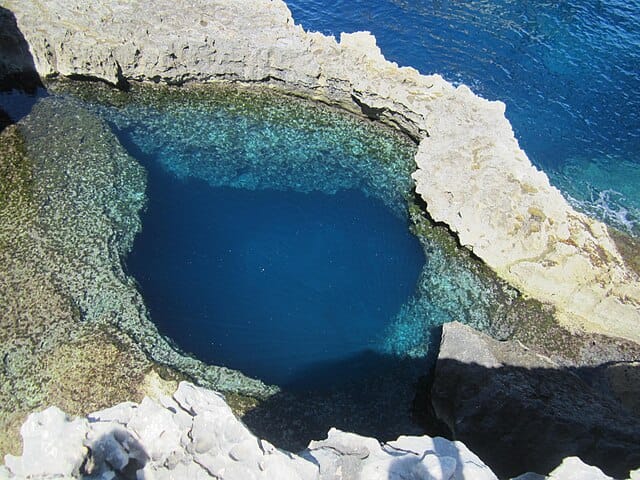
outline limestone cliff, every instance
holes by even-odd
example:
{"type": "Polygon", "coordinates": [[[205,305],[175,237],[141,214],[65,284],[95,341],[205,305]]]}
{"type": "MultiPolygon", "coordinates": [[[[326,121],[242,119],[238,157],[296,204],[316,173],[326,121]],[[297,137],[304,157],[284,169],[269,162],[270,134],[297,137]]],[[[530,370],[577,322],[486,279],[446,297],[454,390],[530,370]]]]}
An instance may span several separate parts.
{"type": "Polygon", "coordinates": [[[357,112],[395,126],[420,142],[413,178],[433,220],[446,223],[464,244],[508,282],[525,294],[555,306],[558,318],[565,326],[640,341],[640,283],[636,274],[626,266],[604,225],[573,210],[557,189],[551,186],[545,174],[535,169],[517,143],[501,102],[489,102],[473,94],[466,86],[454,87],[437,75],[423,75],[411,68],[402,68],[385,60],[372,36],[365,32],[342,34],[340,40],[317,33],[308,33],[295,24],[287,7],[281,0],[196,0],[182,6],[172,1],[87,3],[77,0],[34,2],[2,0],[2,4],[15,14],[18,26],[28,43],[38,72],[43,76],[95,77],[124,87],[129,80],[174,83],[221,80],[268,83],[357,112]]]}
{"type": "Polygon", "coordinates": [[[622,369],[634,369],[633,365],[613,362],[595,367],[562,367],[515,341],[499,342],[458,322],[445,324],[434,376],[430,400],[435,416],[447,426],[448,434],[468,445],[502,478],[528,470],[549,472],[567,456],[576,456],[616,478],[625,478],[640,464],[640,419],[629,413],[633,406],[627,399],[638,396],[637,386],[616,374],[622,369]],[[610,393],[620,391],[620,387],[631,389],[630,395],[610,393]]]}

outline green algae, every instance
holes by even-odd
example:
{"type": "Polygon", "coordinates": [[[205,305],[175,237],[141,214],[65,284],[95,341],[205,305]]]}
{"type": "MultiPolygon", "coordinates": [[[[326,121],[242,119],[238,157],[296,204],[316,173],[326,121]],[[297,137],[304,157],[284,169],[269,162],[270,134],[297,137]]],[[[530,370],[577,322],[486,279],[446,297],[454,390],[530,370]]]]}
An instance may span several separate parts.
{"type": "Polygon", "coordinates": [[[206,366],[194,359],[184,359],[164,341],[150,322],[135,283],[123,272],[120,259],[128,251],[139,228],[139,210],[144,207],[145,171],[121,147],[107,126],[99,119],[76,103],[51,97],[39,101],[28,116],[16,125],[6,128],[0,135],[1,188],[0,221],[0,357],[0,425],[6,433],[0,436],[0,453],[17,452],[19,445],[18,429],[28,412],[54,404],[73,414],[84,414],[126,400],[140,400],[144,394],[141,381],[151,368],[166,373],[174,363],[206,385],[224,387],[230,378],[236,390],[260,394],[263,386],[237,373],[206,366]]]}
{"type": "Polygon", "coordinates": [[[640,239],[632,236],[626,233],[609,226],[608,230],[618,249],[623,259],[629,268],[640,276],[640,239]]]}
{"type": "Polygon", "coordinates": [[[379,199],[399,215],[404,215],[404,197],[412,188],[411,174],[414,169],[415,144],[395,130],[329,107],[267,88],[249,88],[226,83],[183,87],[174,87],[133,84],[129,92],[120,92],[103,85],[90,85],[83,88],[74,83],[62,82],[51,86],[54,91],[80,99],[111,122],[118,131],[125,131],[133,138],[149,138],[138,145],[142,153],[162,159],[164,168],[179,178],[194,177],[207,181],[210,185],[252,189],[265,188],[305,192],[320,191],[330,194],[342,189],[355,188],[379,199]]]}
{"type": "MultiPolygon", "coordinates": [[[[0,133],[0,357],[3,363],[0,372],[0,425],[5,433],[0,438],[0,453],[19,453],[19,426],[30,411],[53,404],[86,414],[96,406],[104,407],[116,400],[120,401],[133,396],[133,384],[129,382],[95,384],[99,372],[103,379],[113,375],[135,379],[136,367],[127,359],[135,357],[136,348],[133,344],[119,351],[118,358],[105,363],[105,355],[93,354],[101,343],[95,327],[88,329],[81,323],[81,310],[59,275],[66,262],[50,263],[60,259],[60,252],[56,252],[46,224],[50,221],[47,206],[55,193],[50,184],[42,185],[40,158],[33,155],[22,125],[11,125],[0,133]],[[82,357],[60,356],[60,349],[73,348],[81,338],[91,338],[81,345],[82,357]],[[101,398],[99,390],[106,390],[112,393],[101,398]],[[83,408],[71,408],[74,401],[83,408]],[[81,391],[87,396],[77,396],[81,391]]],[[[146,357],[138,354],[137,362],[148,369],[146,357]]],[[[55,215],[63,221],[73,215],[55,215]]]]}
{"type": "Polygon", "coordinates": [[[89,327],[81,322],[81,312],[73,298],[66,293],[64,287],[46,262],[49,245],[43,241],[48,232],[42,229],[41,205],[37,199],[43,192],[34,173],[37,167],[33,157],[29,155],[24,136],[19,127],[14,125],[6,128],[0,135],[0,354],[3,362],[0,372],[0,426],[4,433],[0,437],[0,455],[20,452],[19,427],[28,412],[54,404],[73,414],[83,414],[130,398],[140,398],[139,377],[149,366],[149,362],[136,345],[126,340],[115,343],[117,332],[113,331],[106,337],[106,327],[89,327]]]}
{"type": "MultiPolygon", "coordinates": [[[[35,216],[35,206],[33,200],[33,166],[25,152],[24,140],[17,128],[14,126],[10,126],[0,133],[0,223],[6,226],[12,223],[21,222],[27,222],[35,216]]],[[[6,248],[8,240],[4,235],[0,239],[0,248],[6,248]]]]}

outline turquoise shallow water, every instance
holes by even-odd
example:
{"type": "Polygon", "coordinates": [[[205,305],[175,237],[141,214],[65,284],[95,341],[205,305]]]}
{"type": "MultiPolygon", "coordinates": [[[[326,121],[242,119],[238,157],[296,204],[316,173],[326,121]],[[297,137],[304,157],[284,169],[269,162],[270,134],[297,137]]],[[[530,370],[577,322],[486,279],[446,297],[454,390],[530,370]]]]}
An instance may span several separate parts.
{"type": "Polygon", "coordinates": [[[640,60],[640,1],[604,0],[531,2],[516,0],[483,0],[471,2],[444,0],[288,0],[288,4],[296,21],[308,29],[336,35],[343,31],[369,30],[373,33],[387,58],[400,64],[414,66],[423,73],[439,73],[452,82],[466,84],[483,97],[504,101],[518,139],[529,156],[578,207],[618,227],[638,234],[640,230],[640,60]]]}

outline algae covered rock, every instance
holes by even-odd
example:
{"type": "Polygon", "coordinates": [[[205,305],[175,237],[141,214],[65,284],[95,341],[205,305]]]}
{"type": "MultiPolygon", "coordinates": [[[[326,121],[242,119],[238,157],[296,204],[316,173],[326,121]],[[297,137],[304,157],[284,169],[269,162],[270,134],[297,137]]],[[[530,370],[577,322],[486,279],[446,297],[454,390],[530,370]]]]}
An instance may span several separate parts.
{"type": "Polygon", "coordinates": [[[17,452],[17,429],[27,414],[34,409],[54,404],[73,414],[85,414],[92,410],[126,400],[141,399],[146,391],[146,379],[152,371],[172,372],[159,364],[183,364],[222,387],[226,379],[237,385],[245,384],[256,393],[270,390],[261,383],[252,381],[238,373],[206,366],[177,352],[162,338],[147,317],[143,302],[134,282],[123,271],[121,257],[127,252],[140,225],[139,212],[145,201],[145,173],[141,166],[127,154],[104,122],[77,104],[60,98],[33,98],[31,112],[17,124],[8,127],[0,133],[0,333],[0,353],[4,366],[0,373],[0,423],[8,434],[0,436],[0,450],[17,452]]]}

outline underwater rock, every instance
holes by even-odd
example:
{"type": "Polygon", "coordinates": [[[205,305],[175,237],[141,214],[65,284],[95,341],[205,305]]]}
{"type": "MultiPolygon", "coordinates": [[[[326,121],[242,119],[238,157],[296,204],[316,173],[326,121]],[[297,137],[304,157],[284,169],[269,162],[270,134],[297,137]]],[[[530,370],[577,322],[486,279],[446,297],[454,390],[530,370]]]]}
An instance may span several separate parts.
{"type": "Polygon", "coordinates": [[[524,471],[551,472],[566,456],[576,456],[617,478],[626,478],[640,463],[640,420],[629,414],[621,404],[586,383],[598,373],[598,367],[561,368],[550,360],[515,342],[499,342],[460,323],[454,322],[444,325],[440,353],[437,361],[431,393],[431,401],[436,417],[447,425],[453,436],[469,445],[500,476],[516,475],[524,471]]]}
{"type": "Polygon", "coordinates": [[[6,456],[6,472],[0,471],[0,478],[24,478],[30,475],[43,479],[64,477],[119,478],[177,478],[243,480],[257,479],[302,480],[356,479],[383,480],[410,478],[492,480],[496,478],[487,466],[461,443],[439,438],[403,436],[394,441],[381,445],[377,440],[332,429],[325,440],[312,443],[299,455],[280,450],[264,440],[257,438],[234,416],[221,394],[182,381],[173,396],[164,396],[157,401],[146,398],[139,404],[128,402],[88,415],[86,419],[70,419],[55,407],[30,415],[22,430],[24,446],[22,457],[6,456]]]}
{"type": "Polygon", "coordinates": [[[224,80],[269,83],[393,125],[420,142],[414,176],[417,191],[422,197],[433,220],[444,223],[459,236],[460,242],[523,293],[554,306],[559,320],[567,327],[640,341],[640,283],[637,275],[626,266],[603,224],[574,211],[543,172],[536,170],[520,147],[504,114],[505,104],[481,99],[464,86],[455,88],[437,75],[420,75],[414,68],[402,68],[384,59],[373,36],[366,32],[341,35],[340,40],[317,33],[308,33],[295,24],[285,3],[278,0],[257,0],[239,3],[226,0],[200,0],[182,4],[167,0],[152,3],[119,1],[95,6],[72,0],[38,3],[9,0],[3,3],[16,15],[18,26],[28,41],[37,71],[43,76],[59,75],[102,79],[120,86],[135,80],[178,84],[190,81],[224,80]]]}
{"type": "Polygon", "coordinates": [[[0,357],[2,361],[0,378],[0,455],[19,449],[18,428],[29,412],[53,404],[76,416],[126,400],[139,400],[149,392],[149,377],[158,371],[171,380],[192,374],[205,384],[224,389],[226,383],[237,392],[269,393],[276,390],[234,371],[210,366],[177,352],[159,333],[149,319],[135,282],[125,275],[120,260],[122,254],[128,251],[140,224],[138,213],[144,204],[145,173],[136,160],[129,156],[103,121],[76,103],[48,96],[35,102],[26,118],[0,132],[0,357]]]}

